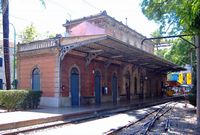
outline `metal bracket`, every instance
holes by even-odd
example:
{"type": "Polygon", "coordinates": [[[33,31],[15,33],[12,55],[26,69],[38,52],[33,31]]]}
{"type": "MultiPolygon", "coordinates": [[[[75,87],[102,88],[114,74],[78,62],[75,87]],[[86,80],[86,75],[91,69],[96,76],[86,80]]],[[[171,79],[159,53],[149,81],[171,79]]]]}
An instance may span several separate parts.
{"type": "Polygon", "coordinates": [[[63,60],[65,55],[71,50],[80,46],[82,46],[82,44],[80,43],[76,43],[74,44],[63,46],[62,45],[60,56],[61,60],[63,60]]]}
{"type": "Polygon", "coordinates": [[[107,69],[113,62],[113,60],[108,59],[110,60],[105,61],[105,68],[107,69]]]}
{"type": "Polygon", "coordinates": [[[103,53],[102,51],[100,52],[94,52],[96,53],[92,52],[92,54],[90,51],[86,57],[86,68],[91,62],[91,61],[99,55],[103,53]]]}

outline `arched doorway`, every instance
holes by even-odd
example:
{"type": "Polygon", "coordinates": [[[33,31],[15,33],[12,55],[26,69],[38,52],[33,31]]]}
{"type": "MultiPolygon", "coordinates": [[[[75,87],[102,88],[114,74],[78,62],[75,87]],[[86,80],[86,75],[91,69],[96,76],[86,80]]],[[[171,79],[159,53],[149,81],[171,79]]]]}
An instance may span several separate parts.
{"type": "Polygon", "coordinates": [[[94,83],[95,91],[95,102],[97,105],[101,103],[101,76],[99,71],[95,71],[95,81],[94,79],[95,85],[94,83]]]}
{"type": "Polygon", "coordinates": [[[116,74],[113,74],[112,79],[112,91],[113,103],[116,104],[117,102],[117,89],[118,85],[117,87],[118,82],[117,84],[117,78],[116,74]]]}
{"type": "Polygon", "coordinates": [[[75,68],[72,68],[71,73],[71,78],[70,76],[71,80],[70,78],[71,82],[71,105],[74,106],[78,106],[79,104],[79,73],[77,69],[78,68],[73,67],[75,68]]]}
{"type": "Polygon", "coordinates": [[[41,90],[40,83],[40,72],[39,68],[34,68],[32,72],[32,90],[35,91],[40,91],[41,90]]]}

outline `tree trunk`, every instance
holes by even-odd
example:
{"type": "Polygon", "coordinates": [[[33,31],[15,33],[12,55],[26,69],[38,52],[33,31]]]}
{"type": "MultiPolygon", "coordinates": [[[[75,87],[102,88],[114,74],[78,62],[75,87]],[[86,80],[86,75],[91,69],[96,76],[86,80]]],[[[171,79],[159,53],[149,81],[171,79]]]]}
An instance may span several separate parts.
{"type": "Polygon", "coordinates": [[[11,88],[10,77],[10,65],[9,50],[9,0],[2,0],[3,4],[5,2],[7,2],[6,6],[5,11],[3,14],[3,41],[4,55],[5,71],[6,88],[7,90],[11,88]]]}

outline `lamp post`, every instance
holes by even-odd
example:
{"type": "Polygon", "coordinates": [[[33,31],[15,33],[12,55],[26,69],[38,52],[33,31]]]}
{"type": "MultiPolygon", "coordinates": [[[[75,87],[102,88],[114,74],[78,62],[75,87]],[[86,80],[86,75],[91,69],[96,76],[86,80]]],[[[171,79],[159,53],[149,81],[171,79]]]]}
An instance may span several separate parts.
{"type": "Polygon", "coordinates": [[[14,89],[16,89],[16,85],[15,76],[15,67],[16,69],[15,60],[16,53],[15,55],[16,45],[16,31],[15,27],[12,23],[8,23],[13,27],[14,33],[14,44],[13,57],[13,83],[14,89]]]}

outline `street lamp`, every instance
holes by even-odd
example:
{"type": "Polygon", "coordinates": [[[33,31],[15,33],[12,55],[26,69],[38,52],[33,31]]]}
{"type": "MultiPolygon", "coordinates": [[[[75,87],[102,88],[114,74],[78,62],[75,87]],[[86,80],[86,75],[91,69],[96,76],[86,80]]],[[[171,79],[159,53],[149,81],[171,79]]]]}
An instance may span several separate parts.
{"type": "Polygon", "coordinates": [[[14,50],[13,55],[13,84],[11,84],[15,87],[13,88],[16,89],[16,85],[15,74],[15,70],[16,66],[15,63],[15,59],[16,53],[15,55],[16,45],[16,31],[15,27],[12,23],[8,23],[13,27],[14,33],[14,48],[13,52],[14,50]]]}

